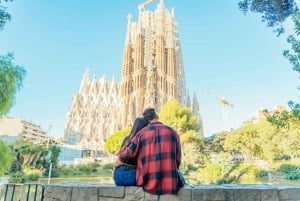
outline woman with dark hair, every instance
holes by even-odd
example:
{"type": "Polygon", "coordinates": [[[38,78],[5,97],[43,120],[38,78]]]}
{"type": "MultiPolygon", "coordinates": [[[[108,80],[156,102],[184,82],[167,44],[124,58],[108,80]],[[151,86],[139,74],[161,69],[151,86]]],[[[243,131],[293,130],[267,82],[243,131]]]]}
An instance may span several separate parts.
{"type": "MultiPolygon", "coordinates": [[[[129,161],[129,162],[118,167],[113,171],[113,178],[116,186],[136,186],[136,169],[137,161],[134,159],[129,161]]],[[[122,143],[119,153],[127,147],[130,143],[130,141],[140,130],[148,125],[148,121],[145,118],[139,117],[135,119],[133,126],[129,135],[125,137],[122,143]]]]}

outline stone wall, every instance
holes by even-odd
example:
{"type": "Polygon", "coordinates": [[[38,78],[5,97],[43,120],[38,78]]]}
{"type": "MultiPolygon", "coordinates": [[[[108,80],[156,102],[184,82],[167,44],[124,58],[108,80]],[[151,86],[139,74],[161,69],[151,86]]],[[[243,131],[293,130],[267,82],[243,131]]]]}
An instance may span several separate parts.
{"type": "MultiPolygon", "coordinates": [[[[94,185],[72,184],[65,184],[63,185],[48,185],[44,186],[44,191],[39,192],[43,194],[37,201],[41,200],[48,201],[300,201],[300,187],[286,186],[255,185],[210,185],[188,186],[180,190],[177,195],[170,195],[158,196],[145,193],[141,187],[118,187],[111,185],[102,185],[98,186],[94,185]]],[[[4,201],[4,194],[6,186],[0,186],[0,201],[4,201]]],[[[16,192],[18,192],[17,188],[26,189],[21,184],[16,187],[16,192]]],[[[12,199],[19,201],[20,197],[12,199]]],[[[11,198],[6,200],[12,200],[11,198]]]]}

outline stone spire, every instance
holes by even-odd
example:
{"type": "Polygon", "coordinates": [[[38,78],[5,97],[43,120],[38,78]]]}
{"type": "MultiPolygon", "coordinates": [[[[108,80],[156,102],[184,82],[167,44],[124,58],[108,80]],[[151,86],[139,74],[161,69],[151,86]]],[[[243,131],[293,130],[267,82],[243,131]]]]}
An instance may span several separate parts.
{"type": "Polygon", "coordinates": [[[156,14],[156,18],[157,22],[156,23],[157,25],[156,30],[156,34],[159,35],[164,35],[164,28],[165,14],[165,10],[164,1],[161,0],[157,7],[156,14]]]}
{"type": "Polygon", "coordinates": [[[82,82],[81,80],[80,90],[78,91],[85,93],[83,92],[87,92],[89,89],[89,83],[90,85],[89,78],[89,69],[87,69],[84,74],[83,77],[82,82]]]}
{"type": "Polygon", "coordinates": [[[197,135],[198,137],[202,136],[202,137],[204,136],[203,123],[200,113],[199,103],[197,97],[196,93],[194,92],[193,100],[192,105],[192,109],[191,107],[192,113],[192,114],[197,116],[198,118],[198,119],[197,123],[201,125],[201,127],[198,132],[197,135]]]}
{"type": "Polygon", "coordinates": [[[127,32],[126,36],[125,45],[127,44],[131,44],[131,31],[132,27],[131,29],[132,21],[132,16],[130,13],[127,17],[128,21],[127,26],[127,32]]]}

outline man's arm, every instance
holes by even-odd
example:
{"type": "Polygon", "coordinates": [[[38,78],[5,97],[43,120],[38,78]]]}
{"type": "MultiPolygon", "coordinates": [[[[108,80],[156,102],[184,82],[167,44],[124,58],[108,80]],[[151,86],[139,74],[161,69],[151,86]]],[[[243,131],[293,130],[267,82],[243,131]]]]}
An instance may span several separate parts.
{"type": "Polygon", "coordinates": [[[131,139],[129,146],[128,146],[119,153],[116,161],[114,165],[116,167],[120,166],[121,165],[125,164],[131,159],[137,158],[136,157],[138,153],[139,148],[140,140],[137,135],[131,139]]]}

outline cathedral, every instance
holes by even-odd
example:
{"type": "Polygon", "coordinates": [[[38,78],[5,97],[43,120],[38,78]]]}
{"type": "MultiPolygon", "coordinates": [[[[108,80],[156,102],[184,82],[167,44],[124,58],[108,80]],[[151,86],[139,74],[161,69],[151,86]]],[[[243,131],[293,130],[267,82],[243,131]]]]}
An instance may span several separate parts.
{"type": "MultiPolygon", "coordinates": [[[[191,102],[186,85],[180,42],[176,22],[174,16],[174,8],[170,12],[165,6],[163,0],[160,0],[155,10],[151,11],[145,8],[155,0],[150,0],[138,6],[138,19],[135,23],[131,14],[127,15],[127,28],[121,73],[121,83],[116,83],[114,77],[110,83],[105,76],[99,79],[94,76],[91,81],[89,78],[89,71],[86,71],[82,80],[79,92],[73,96],[73,102],[71,107],[66,116],[65,136],[64,137],[65,141],[70,144],[82,144],[82,150],[86,150],[87,155],[91,155],[96,156],[104,153],[104,146],[106,138],[116,131],[124,128],[130,126],[136,117],[141,115],[144,109],[148,107],[154,107],[158,112],[167,101],[175,100],[190,108],[193,114],[199,116],[199,123],[202,123],[199,113],[199,105],[195,94],[191,102]]],[[[197,135],[203,135],[202,129],[197,135]]]]}

